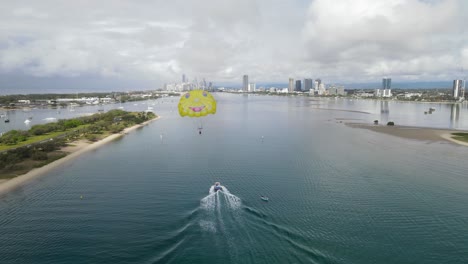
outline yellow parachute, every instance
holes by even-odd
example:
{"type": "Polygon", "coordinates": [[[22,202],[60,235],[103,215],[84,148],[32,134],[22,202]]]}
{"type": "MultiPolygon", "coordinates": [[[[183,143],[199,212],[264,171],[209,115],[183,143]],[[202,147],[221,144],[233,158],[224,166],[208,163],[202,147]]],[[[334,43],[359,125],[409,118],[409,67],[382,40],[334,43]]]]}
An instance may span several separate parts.
{"type": "Polygon", "coordinates": [[[205,116],[209,114],[216,114],[216,102],[213,96],[209,92],[202,90],[192,90],[182,95],[179,101],[178,108],[180,116],[199,117],[205,116]]]}

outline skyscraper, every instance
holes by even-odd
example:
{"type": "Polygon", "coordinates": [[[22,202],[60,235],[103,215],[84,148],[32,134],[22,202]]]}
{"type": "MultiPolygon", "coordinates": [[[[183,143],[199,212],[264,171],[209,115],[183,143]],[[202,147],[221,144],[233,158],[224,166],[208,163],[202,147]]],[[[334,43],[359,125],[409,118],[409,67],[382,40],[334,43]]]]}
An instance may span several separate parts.
{"type": "Polygon", "coordinates": [[[463,80],[454,80],[453,83],[453,89],[452,94],[454,99],[464,98],[463,80]]]}
{"type": "Polygon", "coordinates": [[[304,91],[311,91],[309,90],[313,89],[313,80],[311,79],[306,79],[308,78],[304,79],[304,91]]]}
{"type": "Polygon", "coordinates": [[[248,75],[244,75],[243,78],[243,92],[248,92],[249,84],[248,79],[248,75]]]}
{"type": "Polygon", "coordinates": [[[295,87],[295,91],[300,91],[298,92],[302,91],[301,82],[301,80],[296,80],[295,87]]]}
{"type": "Polygon", "coordinates": [[[391,78],[383,78],[382,81],[382,87],[384,90],[389,89],[391,89],[391,78]]]}
{"type": "Polygon", "coordinates": [[[392,96],[391,91],[391,78],[383,78],[382,81],[383,94],[381,95],[384,97],[390,97],[392,96]]]}
{"type": "Polygon", "coordinates": [[[294,90],[294,78],[289,78],[289,81],[288,92],[293,92],[294,90]]]}
{"type": "Polygon", "coordinates": [[[186,81],[186,77],[184,73],[182,76],[182,83],[185,83],[186,81]]]}
{"type": "Polygon", "coordinates": [[[256,92],[256,84],[254,83],[249,83],[249,92],[256,92]]]}
{"type": "Polygon", "coordinates": [[[321,79],[316,79],[314,83],[314,88],[317,92],[318,91],[321,84],[321,79]]]}

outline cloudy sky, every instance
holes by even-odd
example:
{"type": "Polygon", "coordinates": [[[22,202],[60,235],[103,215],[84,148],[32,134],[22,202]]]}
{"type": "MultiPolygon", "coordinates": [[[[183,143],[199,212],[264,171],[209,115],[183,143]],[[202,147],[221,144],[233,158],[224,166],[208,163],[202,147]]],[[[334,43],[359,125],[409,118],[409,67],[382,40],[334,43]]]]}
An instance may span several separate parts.
{"type": "Polygon", "coordinates": [[[53,83],[95,85],[99,88],[118,84],[136,88],[160,87],[164,83],[178,82],[184,72],[189,78],[204,78],[218,83],[240,85],[243,74],[248,74],[252,81],[286,83],[288,78],[318,77],[333,83],[377,82],[384,76],[390,76],[396,81],[438,81],[464,77],[468,68],[468,0],[315,0],[309,1],[257,0],[211,0],[195,1],[181,0],[125,1],[121,0],[97,1],[90,0],[76,1],[12,1],[0,0],[0,88],[30,85],[48,86],[53,83]]]}

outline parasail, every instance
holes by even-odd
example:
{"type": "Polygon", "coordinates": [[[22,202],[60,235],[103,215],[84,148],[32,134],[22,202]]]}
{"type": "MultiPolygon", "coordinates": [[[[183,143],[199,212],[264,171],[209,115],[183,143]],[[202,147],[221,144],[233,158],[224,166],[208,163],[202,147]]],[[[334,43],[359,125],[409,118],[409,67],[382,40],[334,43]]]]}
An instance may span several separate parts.
{"type": "Polygon", "coordinates": [[[216,114],[216,102],[213,96],[209,92],[202,90],[192,90],[182,95],[179,101],[178,108],[180,116],[185,117],[183,116],[196,117],[201,117],[205,116],[209,114],[216,114]]]}

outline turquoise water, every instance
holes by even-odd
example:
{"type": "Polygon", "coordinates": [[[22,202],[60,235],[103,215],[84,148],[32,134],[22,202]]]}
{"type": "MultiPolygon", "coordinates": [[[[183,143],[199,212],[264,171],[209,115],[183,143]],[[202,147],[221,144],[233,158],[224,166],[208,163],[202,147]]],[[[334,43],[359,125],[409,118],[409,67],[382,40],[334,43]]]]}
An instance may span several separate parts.
{"type": "MultiPolygon", "coordinates": [[[[416,122],[421,126],[466,126],[466,109],[462,104],[458,121],[450,119],[450,106],[441,105],[430,117],[419,111],[409,113],[404,104],[389,104],[389,111],[381,111],[380,103],[353,101],[317,101],[301,97],[279,97],[217,94],[218,114],[202,119],[203,133],[198,135],[199,120],[178,117],[175,101],[168,100],[154,108],[161,119],[118,140],[80,157],[0,199],[0,263],[464,263],[468,262],[468,166],[467,162],[468,148],[442,142],[414,141],[345,126],[341,119],[369,121],[398,118],[399,124],[416,122]],[[209,190],[214,181],[221,181],[227,191],[210,195],[209,190]],[[260,195],[269,196],[269,202],[261,201],[260,195]]],[[[407,108],[424,110],[430,106],[407,104],[407,108]]]]}

